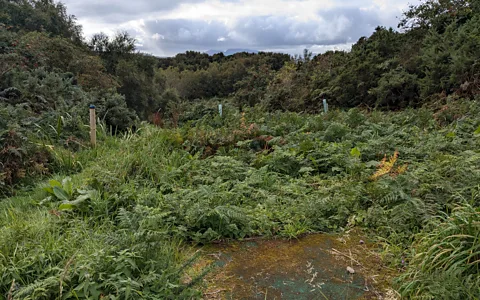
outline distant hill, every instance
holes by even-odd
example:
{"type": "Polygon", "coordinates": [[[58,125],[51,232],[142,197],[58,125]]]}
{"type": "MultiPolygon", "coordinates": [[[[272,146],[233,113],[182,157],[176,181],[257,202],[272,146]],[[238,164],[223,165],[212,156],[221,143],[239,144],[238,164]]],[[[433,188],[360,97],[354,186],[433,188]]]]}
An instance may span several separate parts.
{"type": "Polygon", "coordinates": [[[258,53],[258,51],[249,49],[229,49],[225,51],[217,50],[211,50],[205,51],[206,54],[211,55],[212,55],[223,52],[224,55],[227,56],[242,52],[253,53],[258,53]]]}

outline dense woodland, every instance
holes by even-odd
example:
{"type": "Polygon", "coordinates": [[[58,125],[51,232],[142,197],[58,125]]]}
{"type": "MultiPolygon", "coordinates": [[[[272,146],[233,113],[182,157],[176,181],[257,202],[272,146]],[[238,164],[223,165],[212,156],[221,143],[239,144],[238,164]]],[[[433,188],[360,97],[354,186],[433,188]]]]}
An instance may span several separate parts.
{"type": "Polygon", "coordinates": [[[195,259],[190,256],[190,242],[202,244],[221,239],[240,239],[252,236],[278,236],[293,238],[309,232],[336,231],[357,226],[373,234],[381,243],[384,260],[400,273],[393,285],[404,298],[445,299],[478,299],[480,295],[480,188],[480,143],[480,2],[471,0],[426,0],[404,12],[397,29],[378,27],[370,37],[361,37],[351,50],[314,55],[307,50],[297,56],[275,53],[212,55],[190,51],[163,59],[136,51],[134,38],[122,32],[110,37],[101,32],[86,40],[74,16],[69,15],[65,6],[52,0],[0,0],[0,244],[0,299],[116,299],[201,298],[200,285],[207,270],[185,283],[182,275],[195,259]],[[100,147],[92,150],[88,144],[88,108],[91,103],[97,107],[100,147]],[[323,98],[328,100],[331,112],[321,115],[323,98]],[[224,103],[224,118],[218,117],[218,103],[224,103]]]}

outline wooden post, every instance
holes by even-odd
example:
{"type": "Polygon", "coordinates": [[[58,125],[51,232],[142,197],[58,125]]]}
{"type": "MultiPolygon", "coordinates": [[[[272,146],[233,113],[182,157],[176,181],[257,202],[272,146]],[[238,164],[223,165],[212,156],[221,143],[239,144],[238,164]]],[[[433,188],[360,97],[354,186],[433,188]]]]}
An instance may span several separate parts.
{"type": "Polygon", "coordinates": [[[94,105],[90,105],[90,136],[92,148],[96,146],[96,116],[95,107],[94,105]]]}

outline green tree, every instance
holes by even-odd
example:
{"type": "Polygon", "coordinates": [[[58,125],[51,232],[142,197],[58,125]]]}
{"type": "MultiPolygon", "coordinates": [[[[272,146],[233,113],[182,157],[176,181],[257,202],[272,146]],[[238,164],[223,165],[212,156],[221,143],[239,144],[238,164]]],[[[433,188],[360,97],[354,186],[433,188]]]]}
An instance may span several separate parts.
{"type": "Polygon", "coordinates": [[[423,0],[421,4],[417,5],[411,5],[409,9],[405,13],[398,26],[405,30],[429,30],[431,29],[439,33],[443,33],[446,28],[452,21],[465,19],[471,17],[473,13],[479,13],[480,6],[476,0],[423,0]]]}
{"type": "Polygon", "coordinates": [[[121,59],[128,59],[135,51],[135,39],[126,32],[118,32],[113,38],[109,38],[105,33],[99,33],[94,35],[89,42],[89,47],[92,51],[100,56],[105,63],[106,68],[109,73],[114,74],[116,70],[117,65],[121,59]]]}
{"type": "Polygon", "coordinates": [[[397,54],[400,48],[400,34],[392,29],[388,29],[379,26],[370,38],[362,37],[352,48],[348,63],[343,66],[341,72],[331,81],[331,85],[328,93],[336,105],[344,107],[351,107],[361,105],[366,105],[373,106],[377,101],[376,97],[370,93],[371,89],[376,88],[383,73],[389,69],[385,67],[385,62],[394,58],[397,54]]]}
{"type": "Polygon", "coordinates": [[[66,7],[63,3],[52,0],[0,0],[0,23],[5,24],[13,30],[18,31],[32,31],[45,32],[54,36],[58,36],[66,38],[78,45],[82,44],[82,27],[76,23],[76,17],[67,13],[66,7]]]}
{"type": "Polygon", "coordinates": [[[470,94],[478,94],[480,82],[480,17],[477,15],[459,26],[456,22],[452,23],[446,27],[444,33],[441,34],[434,30],[430,30],[425,38],[421,52],[422,69],[425,75],[421,81],[422,93],[423,97],[442,92],[449,94],[461,90],[470,94]]]}
{"type": "Polygon", "coordinates": [[[388,72],[384,73],[380,79],[377,87],[373,88],[369,93],[376,98],[375,107],[395,108],[403,108],[411,106],[415,106],[418,104],[419,92],[418,79],[416,75],[408,74],[403,67],[399,66],[395,68],[390,67],[388,72]]]}

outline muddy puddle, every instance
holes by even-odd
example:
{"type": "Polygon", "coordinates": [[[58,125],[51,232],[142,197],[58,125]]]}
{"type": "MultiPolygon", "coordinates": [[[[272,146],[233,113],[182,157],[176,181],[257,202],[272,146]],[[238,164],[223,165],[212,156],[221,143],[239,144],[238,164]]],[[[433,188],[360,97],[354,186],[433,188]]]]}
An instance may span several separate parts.
{"type": "Polygon", "coordinates": [[[307,235],[297,240],[255,240],[210,246],[204,249],[206,261],[217,266],[206,280],[206,287],[204,293],[204,299],[293,299],[297,300],[308,299],[386,299],[384,289],[390,282],[392,275],[387,269],[383,268],[379,257],[372,250],[372,246],[357,235],[343,235],[342,237],[324,234],[307,235]]]}

